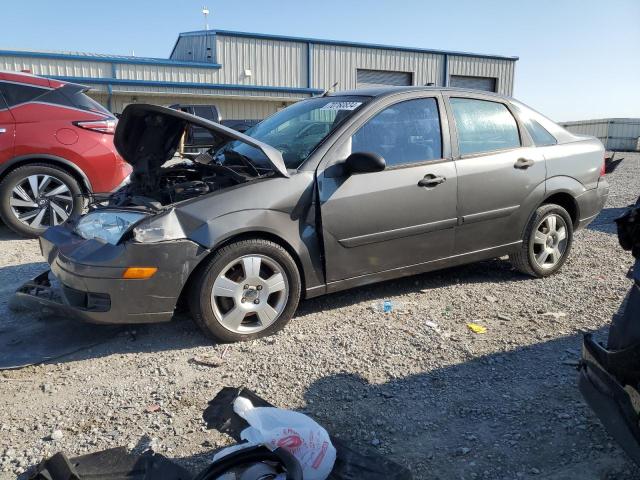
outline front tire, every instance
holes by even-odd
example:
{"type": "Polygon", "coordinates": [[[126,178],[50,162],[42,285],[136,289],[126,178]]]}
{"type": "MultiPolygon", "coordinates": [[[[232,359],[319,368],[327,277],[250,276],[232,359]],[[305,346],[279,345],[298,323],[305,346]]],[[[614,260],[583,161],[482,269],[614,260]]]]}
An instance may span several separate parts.
{"type": "Polygon", "coordinates": [[[0,217],[7,226],[18,234],[27,237],[36,237],[44,232],[48,227],[63,223],[71,216],[80,213],[83,207],[81,197],[82,193],[77,181],[62,169],[46,164],[31,164],[17,168],[8,174],[0,184],[0,217]]]}
{"type": "Polygon", "coordinates": [[[221,248],[213,256],[201,269],[189,293],[190,309],[195,322],[207,335],[217,341],[224,342],[246,341],[270,335],[280,330],[289,322],[297,307],[301,293],[301,281],[296,263],[286,250],[276,243],[261,239],[250,239],[236,242],[221,248]]]}
{"type": "Polygon", "coordinates": [[[551,204],[545,204],[538,208],[531,219],[525,232],[521,249],[509,256],[512,265],[521,272],[537,278],[547,277],[557,272],[565,263],[571,250],[573,241],[573,224],[570,216],[566,210],[559,205],[551,204]]]}

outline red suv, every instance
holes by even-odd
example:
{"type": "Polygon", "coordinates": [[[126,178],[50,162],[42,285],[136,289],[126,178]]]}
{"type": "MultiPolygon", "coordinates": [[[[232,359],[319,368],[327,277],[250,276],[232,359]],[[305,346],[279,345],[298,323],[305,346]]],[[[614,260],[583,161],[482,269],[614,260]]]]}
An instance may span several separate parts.
{"type": "Polygon", "coordinates": [[[62,223],[71,215],[80,212],[84,206],[84,198],[91,193],[111,192],[125,182],[132,168],[121,159],[113,144],[113,135],[117,120],[111,113],[84,93],[88,87],[21,73],[0,71],[0,217],[8,227],[25,236],[37,236],[50,226],[62,223]]]}

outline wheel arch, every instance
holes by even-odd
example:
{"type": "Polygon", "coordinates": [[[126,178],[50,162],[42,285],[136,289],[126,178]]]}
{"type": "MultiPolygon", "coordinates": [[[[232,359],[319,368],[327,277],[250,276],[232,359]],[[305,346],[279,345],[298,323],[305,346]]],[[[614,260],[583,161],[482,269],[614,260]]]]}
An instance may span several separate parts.
{"type": "Polygon", "coordinates": [[[0,181],[11,172],[17,168],[33,164],[45,164],[60,168],[73,177],[78,183],[84,193],[91,193],[93,189],[90,181],[84,172],[74,163],[62,157],[48,154],[31,154],[22,156],[16,157],[0,165],[0,181]]]}
{"type": "Polygon", "coordinates": [[[540,206],[544,205],[553,204],[560,206],[566,210],[570,217],[574,228],[576,228],[579,220],[579,207],[577,202],[571,194],[565,191],[562,191],[553,193],[546,197],[540,206]]]}
{"type": "Polygon", "coordinates": [[[300,277],[302,297],[305,296],[307,281],[305,277],[305,272],[300,255],[296,250],[291,243],[275,233],[264,230],[250,230],[231,234],[219,243],[200,259],[197,265],[193,268],[183,286],[177,303],[182,306],[186,305],[186,297],[193,283],[211,258],[222,248],[232,243],[244,240],[254,239],[258,239],[270,241],[280,246],[290,254],[296,265],[300,277]]]}

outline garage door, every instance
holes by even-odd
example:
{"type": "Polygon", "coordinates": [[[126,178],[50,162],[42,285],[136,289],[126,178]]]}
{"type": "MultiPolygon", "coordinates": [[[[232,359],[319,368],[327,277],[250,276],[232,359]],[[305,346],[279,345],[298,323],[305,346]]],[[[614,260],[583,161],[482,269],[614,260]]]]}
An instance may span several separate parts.
{"type": "Polygon", "coordinates": [[[484,77],[467,76],[451,75],[449,85],[452,87],[466,88],[485,91],[496,92],[496,78],[484,77]]]}
{"type": "Polygon", "coordinates": [[[357,88],[365,88],[385,86],[408,86],[413,85],[412,73],[408,72],[386,71],[362,69],[357,69],[357,88]]]}

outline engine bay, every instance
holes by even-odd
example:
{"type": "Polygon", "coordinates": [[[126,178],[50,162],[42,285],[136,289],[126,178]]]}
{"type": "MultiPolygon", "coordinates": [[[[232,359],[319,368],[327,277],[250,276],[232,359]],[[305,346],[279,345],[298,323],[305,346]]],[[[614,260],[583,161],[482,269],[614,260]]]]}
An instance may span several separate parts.
{"type": "Polygon", "coordinates": [[[130,183],[112,195],[109,199],[108,206],[125,207],[139,206],[154,209],[204,195],[225,188],[249,181],[252,177],[234,169],[213,163],[209,163],[211,156],[205,152],[193,160],[186,159],[172,160],[160,169],[158,173],[151,178],[138,179],[134,175],[130,183]]]}

